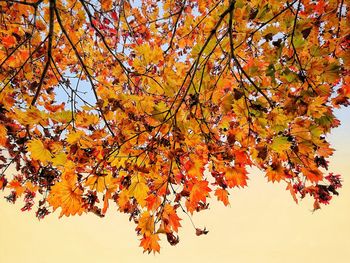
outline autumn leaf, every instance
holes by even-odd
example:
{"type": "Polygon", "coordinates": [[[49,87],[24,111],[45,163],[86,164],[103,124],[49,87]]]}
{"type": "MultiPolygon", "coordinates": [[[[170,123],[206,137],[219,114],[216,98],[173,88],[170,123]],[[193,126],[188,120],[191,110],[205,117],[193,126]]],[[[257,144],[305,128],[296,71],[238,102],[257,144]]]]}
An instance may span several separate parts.
{"type": "Polygon", "coordinates": [[[2,40],[2,43],[6,48],[10,48],[14,46],[16,43],[16,38],[13,36],[9,36],[11,35],[2,37],[1,42],[2,40]]]}
{"type": "Polygon", "coordinates": [[[119,194],[117,199],[117,203],[120,211],[127,211],[130,203],[129,202],[130,197],[129,192],[128,190],[123,189],[119,194]]]}
{"type": "Polygon", "coordinates": [[[67,162],[67,154],[63,153],[65,152],[61,152],[57,154],[52,158],[52,163],[56,166],[65,166],[65,165],[67,162]]]}
{"type": "Polygon", "coordinates": [[[115,190],[117,186],[117,179],[113,178],[111,173],[108,173],[107,171],[107,173],[99,175],[91,176],[86,180],[85,185],[91,189],[92,190],[96,190],[99,192],[103,192],[106,190],[115,190]]]}
{"type": "Polygon", "coordinates": [[[206,181],[199,181],[195,183],[194,184],[190,192],[190,202],[194,203],[198,203],[200,201],[205,202],[208,195],[211,190],[208,186],[208,182],[206,181]]]}
{"type": "Polygon", "coordinates": [[[158,241],[160,240],[158,234],[153,234],[149,236],[144,236],[141,240],[140,247],[143,247],[145,253],[146,251],[149,253],[154,252],[152,253],[160,252],[160,246],[158,241]]]}
{"type": "Polygon", "coordinates": [[[219,188],[215,190],[215,195],[219,201],[222,201],[225,206],[229,205],[228,193],[227,190],[219,188]]]}
{"type": "Polygon", "coordinates": [[[289,141],[288,137],[284,136],[280,137],[275,137],[273,140],[272,145],[271,143],[270,148],[274,151],[278,153],[282,153],[287,150],[289,150],[291,146],[291,142],[289,141]]]}
{"type": "Polygon", "coordinates": [[[277,163],[273,163],[266,171],[266,175],[268,179],[268,181],[277,182],[279,182],[285,178],[285,173],[284,169],[281,164],[277,163]]]}
{"type": "Polygon", "coordinates": [[[294,201],[298,204],[298,199],[297,199],[295,190],[292,185],[291,183],[288,183],[286,190],[289,190],[292,196],[294,201]]]}
{"type": "Polygon", "coordinates": [[[30,152],[31,156],[34,160],[38,160],[44,163],[48,162],[52,160],[52,155],[50,151],[48,150],[40,139],[34,139],[27,144],[29,152],[30,152]]]}
{"type": "Polygon", "coordinates": [[[227,185],[232,188],[233,187],[243,187],[247,185],[247,182],[246,182],[248,178],[247,175],[247,171],[242,167],[228,167],[224,175],[227,182],[227,185]]]}
{"type": "Polygon", "coordinates": [[[66,216],[78,214],[81,215],[85,210],[82,205],[83,205],[82,193],[84,193],[77,184],[77,178],[75,174],[65,173],[63,176],[61,181],[57,183],[53,186],[49,195],[47,199],[49,203],[55,211],[57,208],[61,208],[60,218],[64,215],[66,216]]]}
{"type": "Polygon", "coordinates": [[[312,182],[317,182],[323,179],[323,176],[321,172],[317,169],[312,169],[304,168],[302,169],[303,173],[308,180],[312,182]]]}
{"type": "Polygon", "coordinates": [[[131,197],[134,197],[141,206],[145,206],[146,204],[146,197],[147,199],[149,189],[144,180],[141,176],[140,178],[136,176],[132,179],[132,180],[131,184],[129,188],[129,193],[131,197]]]}
{"type": "Polygon", "coordinates": [[[16,195],[16,196],[20,197],[25,191],[26,189],[21,183],[21,182],[15,179],[8,183],[7,187],[13,189],[15,191],[16,195]]]}
{"type": "Polygon", "coordinates": [[[103,11],[108,11],[112,9],[112,7],[113,1],[111,0],[101,0],[101,6],[103,11]]]}
{"type": "Polygon", "coordinates": [[[139,219],[138,225],[136,229],[143,235],[148,236],[152,235],[154,231],[154,219],[152,215],[147,211],[143,213],[142,213],[139,219]]]}
{"type": "Polygon", "coordinates": [[[0,125],[0,145],[4,147],[6,146],[6,145],[7,137],[6,139],[7,132],[6,128],[4,126],[0,125]]]}
{"type": "Polygon", "coordinates": [[[181,227],[180,220],[181,220],[178,216],[174,207],[169,204],[165,204],[164,209],[163,207],[162,219],[164,223],[166,226],[166,231],[169,232],[170,232],[170,228],[171,229],[176,232],[178,232],[178,228],[181,227]]]}

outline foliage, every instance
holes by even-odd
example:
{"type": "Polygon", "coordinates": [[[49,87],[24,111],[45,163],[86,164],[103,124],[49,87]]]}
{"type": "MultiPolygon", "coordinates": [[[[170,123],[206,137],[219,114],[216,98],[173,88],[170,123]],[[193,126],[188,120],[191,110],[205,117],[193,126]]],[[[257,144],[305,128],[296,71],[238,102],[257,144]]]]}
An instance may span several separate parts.
{"type": "MultiPolygon", "coordinates": [[[[0,125],[1,165],[0,188],[11,191],[6,197],[11,203],[22,197],[25,203],[23,211],[36,207],[36,216],[41,219],[57,208],[65,216],[91,212],[103,217],[111,204],[115,202],[120,212],[127,213],[134,222],[144,251],[159,252],[159,241],[162,236],[172,245],[178,244],[181,215],[194,213],[208,208],[208,198],[214,196],[225,205],[229,205],[229,189],[246,187],[248,178],[247,167],[255,166],[265,172],[268,181],[284,183],[295,201],[308,195],[315,199],[314,209],[328,203],[341,185],[340,176],[327,174],[328,160],[333,151],[326,139],[328,133],[340,124],[333,114],[333,109],[349,104],[350,92],[350,14],[348,0],[296,0],[292,1],[262,0],[157,1],[153,0],[0,0],[0,125]],[[13,164],[19,173],[11,175],[5,171],[13,164]]],[[[196,228],[196,235],[206,234],[208,230],[196,228]]]]}

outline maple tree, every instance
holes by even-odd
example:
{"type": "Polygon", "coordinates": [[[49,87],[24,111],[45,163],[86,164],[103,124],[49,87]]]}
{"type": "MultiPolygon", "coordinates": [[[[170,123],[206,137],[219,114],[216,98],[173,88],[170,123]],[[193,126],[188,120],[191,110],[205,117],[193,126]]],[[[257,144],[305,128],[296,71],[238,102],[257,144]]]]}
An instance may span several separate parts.
{"type": "MultiPolygon", "coordinates": [[[[348,0],[302,0],[286,1],[268,0],[173,1],[139,0],[0,0],[0,188],[6,192],[6,199],[14,203],[19,197],[24,200],[23,212],[35,208],[37,217],[41,219],[58,208],[61,217],[91,212],[103,217],[112,203],[116,204],[120,212],[127,213],[134,222],[144,251],[160,252],[159,240],[163,236],[172,245],[178,244],[181,215],[194,213],[208,208],[208,197],[215,197],[225,205],[229,205],[229,188],[245,188],[248,178],[247,167],[254,166],[265,172],[268,181],[283,183],[296,202],[307,195],[315,199],[314,210],[327,203],[341,186],[340,176],[328,172],[328,158],[334,153],[325,136],[340,123],[333,114],[333,109],[350,104],[350,13],[348,0]],[[13,165],[18,173],[9,173],[8,168],[13,165]]],[[[196,228],[196,235],[206,234],[208,230],[196,228]]]]}

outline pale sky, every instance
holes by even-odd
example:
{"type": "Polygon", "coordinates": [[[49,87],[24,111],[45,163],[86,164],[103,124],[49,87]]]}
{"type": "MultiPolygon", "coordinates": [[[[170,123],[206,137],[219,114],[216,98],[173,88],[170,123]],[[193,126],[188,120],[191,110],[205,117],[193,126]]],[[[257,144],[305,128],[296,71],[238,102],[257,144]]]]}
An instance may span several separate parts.
{"type": "Polygon", "coordinates": [[[186,215],[181,215],[183,227],[180,231],[180,243],[173,248],[164,240],[161,244],[161,254],[143,254],[134,230],[136,225],[129,222],[127,217],[112,208],[104,219],[89,214],[67,218],[58,219],[59,212],[52,214],[40,222],[36,219],[34,213],[20,212],[20,205],[10,205],[0,198],[0,263],[69,263],[73,262],[96,263],[123,262],[165,262],[169,263],[202,262],[236,262],[243,263],[257,262],[261,263],[290,262],[327,263],[331,262],[342,263],[350,263],[350,113],[347,109],[337,113],[343,121],[343,125],[335,130],[330,137],[333,147],[337,149],[330,163],[330,170],[343,175],[343,188],[339,191],[341,195],[332,199],[331,204],[312,214],[312,200],[304,200],[297,206],[283,184],[270,183],[256,170],[251,171],[248,188],[232,191],[230,197],[231,207],[225,207],[213,199],[208,210],[195,215],[193,219],[198,227],[206,227],[209,231],[208,235],[197,237],[186,215]]]}

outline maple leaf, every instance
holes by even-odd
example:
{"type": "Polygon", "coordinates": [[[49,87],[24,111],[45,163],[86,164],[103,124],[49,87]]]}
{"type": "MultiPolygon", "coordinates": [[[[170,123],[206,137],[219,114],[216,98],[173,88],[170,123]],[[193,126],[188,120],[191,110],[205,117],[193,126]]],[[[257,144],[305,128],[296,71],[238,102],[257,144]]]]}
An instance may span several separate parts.
{"type": "Polygon", "coordinates": [[[144,211],[146,212],[142,213],[139,219],[138,225],[136,229],[143,235],[147,236],[151,236],[153,234],[154,230],[154,218],[148,211],[144,211]]]}
{"type": "Polygon", "coordinates": [[[225,175],[224,175],[227,182],[227,185],[232,188],[233,187],[243,187],[247,185],[247,182],[246,182],[248,178],[246,175],[247,175],[247,172],[245,168],[236,166],[237,167],[228,167],[226,170],[225,175]]]}
{"type": "Polygon", "coordinates": [[[302,171],[305,176],[309,181],[313,182],[317,182],[323,179],[323,176],[321,172],[317,169],[313,169],[303,168],[302,171]]]}
{"type": "Polygon", "coordinates": [[[28,149],[30,152],[31,156],[34,160],[38,160],[44,163],[52,160],[52,155],[50,151],[48,150],[40,139],[35,139],[27,143],[28,149]]]}
{"type": "Polygon", "coordinates": [[[6,48],[10,48],[14,46],[16,43],[16,38],[13,36],[9,36],[11,35],[2,37],[1,42],[2,40],[2,43],[6,48]]]}
{"type": "Polygon", "coordinates": [[[86,181],[85,184],[87,186],[92,190],[95,189],[99,192],[103,192],[106,190],[115,190],[115,189],[117,186],[117,179],[113,178],[112,175],[112,174],[107,172],[106,174],[90,176],[86,181]]]}
{"type": "Polygon", "coordinates": [[[193,160],[195,161],[190,160],[186,162],[185,167],[187,174],[191,177],[200,179],[201,178],[204,171],[204,164],[202,160],[200,159],[196,159],[198,160],[193,160]]]}
{"type": "Polygon", "coordinates": [[[161,202],[160,197],[157,195],[151,194],[145,199],[147,203],[147,209],[150,211],[157,209],[160,206],[161,202]]]}
{"type": "Polygon", "coordinates": [[[129,201],[130,196],[128,190],[124,189],[119,193],[117,200],[117,202],[120,211],[128,211],[128,208],[130,204],[129,201]]]}
{"type": "Polygon", "coordinates": [[[55,210],[60,207],[61,209],[60,218],[64,215],[66,216],[78,214],[81,215],[85,210],[83,207],[82,191],[77,184],[77,175],[70,173],[65,173],[62,177],[62,181],[55,184],[52,188],[47,200],[54,209],[55,210]]]}
{"type": "Polygon", "coordinates": [[[181,227],[180,220],[181,220],[178,216],[174,207],[169,204],[165,204],[164,208],[163,209],[162,219],[166,226],[166,231],[169,232],[170,228],[174,230],[176,232],[178,232],[178,228],[181,227]]]}
{"type": "Polygon", "coordinates": [[[134,197],[141,206],[145,206],[146,204],[146,199],[148,195],[149,188],[146,184],[143,177],[140,177],[137,176],[133,177],[131,184],[129,188],[129,193],[131,197],[134,197]]]}
{"type": "Polygon", "coordinates": [[[16,180],[12,180],[7,186],[9,188],[13,189],[15,191],[16,195],[16,196],[20,197],[25,191],[27,189],[23,186],[22,186],[21,182],[15,179],[16,180]]]}
{"type": "Polygon", "coordinates": [[[274,138],[272,144],[270,145],[271,149],[275,151],[275,152],[282,153],[287,150],[290,149],[291,145],[291,143],[288,139],[288,137],[282,136],[283,137],[278,137],[274,138]]]}
{"type": "Polygon", "coordinates": [[[160,240],[158,234],[153,234],[149,236],[144,236],[141,240],[140,247],[143,247],[145,253],[146,251],[149,253],[154,252],[152,253],[160,252],[160,246],[158,241],[160,240]]]}
{"type": "Polygon", "coordinates": [[[205,202],[208,195],[211,190],[208,186],[208,182],[206,181],[199,181],[194,183],[190,192],[190,202],[192,203],[196,203],[201,202],[199,201],[205,202]]]}
{"type": "Polygon", "coordinates": [[[228,193],[227,190],[219,188],[215,190],[215,195],[219,201],[222,201],[225,206],[229,205],[228,193]]]}
{"type": "Polygon", "coordinates": [[[272,181],[273,182],[277,181],[278,182],[285,178],[285,172],[283,167],[281,164],[277,163],[278,164],[272,164],[267,170],[266,175],[268,179],[268,181],[272,181]]]}

